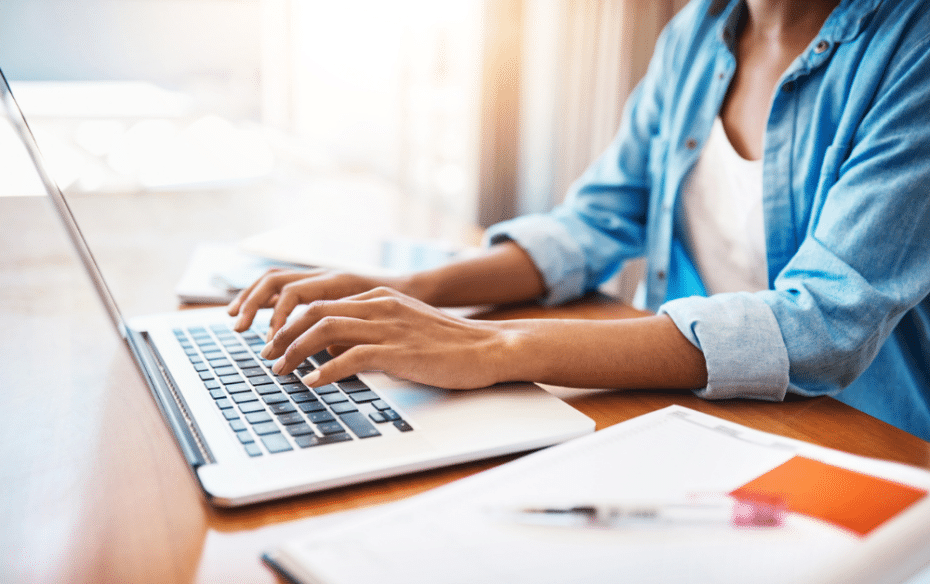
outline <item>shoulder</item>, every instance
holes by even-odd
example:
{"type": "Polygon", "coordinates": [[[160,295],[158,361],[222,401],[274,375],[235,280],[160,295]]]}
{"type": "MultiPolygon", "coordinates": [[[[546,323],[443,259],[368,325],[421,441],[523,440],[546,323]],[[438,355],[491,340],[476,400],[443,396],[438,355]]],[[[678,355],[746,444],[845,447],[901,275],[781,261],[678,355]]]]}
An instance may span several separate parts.
{"type": "Polygon", "coordinates": [[[722,31],[726,17],[741,0],[691,0],[673,17],[665,27],[657,42],[654,57],[660,60],[665,67],[678,70],[702,52],[706,50],[709,44],[721,42],[717,37],[722,31]]]}

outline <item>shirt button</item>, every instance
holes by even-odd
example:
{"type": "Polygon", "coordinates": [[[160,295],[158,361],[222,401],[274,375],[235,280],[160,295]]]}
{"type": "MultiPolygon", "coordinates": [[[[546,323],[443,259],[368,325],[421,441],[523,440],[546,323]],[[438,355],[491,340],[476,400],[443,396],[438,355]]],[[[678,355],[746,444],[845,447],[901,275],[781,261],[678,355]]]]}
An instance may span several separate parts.
{"type": "Polygon", "coordinates": [[[694,150],[697,146],[697,142],[698,141],[693,138],[688,138],[685,143],[686,148],[690,150],[694,150]]]}
{"type": "Polygon", "coordinates": [[[657,270],[656,275],[657,279],[662,280],[664,280],[666,276],[666,272],[663,270],[657,270]]]}
{"type": "Polygon", "coordinates": [[[815,53],[820,54],[826,51],[830,47],[830,43],[822,39],[814,48],[815,53]]]}
{"type": "Polygon", "coordinates": [[[792,81],[788,81],[782,85],[782,90],[785,92],[792,92],[795,88],[795,83],[792,81]]]}

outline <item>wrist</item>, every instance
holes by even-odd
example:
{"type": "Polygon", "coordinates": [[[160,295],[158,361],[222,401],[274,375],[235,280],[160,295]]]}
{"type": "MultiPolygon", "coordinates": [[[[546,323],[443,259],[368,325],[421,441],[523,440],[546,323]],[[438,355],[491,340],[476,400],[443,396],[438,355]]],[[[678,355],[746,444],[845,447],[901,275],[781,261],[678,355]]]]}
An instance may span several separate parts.
{"type": "Polygon", "coordinates": [[[428,272],[413,272],[396,278],[393,287],[400,292],[406,295],[431,305],[437,306],[437,295],[435,291],[436,286],[432,278],[430,278],[428,272]]]}
{"type": "Polygon", "coordinates": [[[507,382],[536,381],[544,375],[542,369],[545,363],[545,359],[538,346],[538,339],[534,332],[535,328],[532,321],[526,320],[513,320],[493,322],[497,330],[494,339],[494,343],[490,350],[485,353],[490,360],[489,369],[494,372],[495,381],[499,383],[507,382]]]}

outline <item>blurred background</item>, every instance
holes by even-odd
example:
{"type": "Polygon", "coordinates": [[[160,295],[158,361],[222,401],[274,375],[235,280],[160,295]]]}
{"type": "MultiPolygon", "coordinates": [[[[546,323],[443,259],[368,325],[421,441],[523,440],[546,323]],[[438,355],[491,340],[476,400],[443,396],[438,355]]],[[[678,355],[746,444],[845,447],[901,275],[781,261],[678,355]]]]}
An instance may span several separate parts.
{"type": "Polygon", "coordinates": [[[275,164],[275,149],[290,139],[291,153],[307,164],[375,173],[407,192],[487,224],[520,212],[543,210],[560,200],[565,188],[613,135],[624,98],[643,72],[659,30],[684,1],[454,0],[339,1],[293,0],[5,0],[0,6],[0,65],[13,82],[21,82],[20,99],[33,119],[84,120],[69,124],[71,136],[46,137],[46,153],[62,185],[72,190],[161,189],[258,178],[275,164]]]}
{"type": "MultiPolygon", "coordinates": [[[[484,226],[524,213],[544,211],[561,201],[567,187],[612,138],[626,97],[643,74],[661,28],[685,2],[681,0],[393,0],[343,0],[4,0],[0,5],[0,66],[9,78],[57,182],[70,197],[106,198],[115,211],[129,195],[133,210],[145,209],[145,198],[173,195],[181,202],[211,196],[201,204],[241,212],[254,208],[256,191],[268,202],[251,231],[267,229],[283,217],[308,217],[317,201],[325,205],[328,221],[350,224],[363,215],[362,229],[377,230],[378,222],[391,217],[392,229],[418,237],[462,239],[450,223],[484,226]],[[236,198],[250,190],[252,199],[236,198]]],[[[7,177],[0,195],[42,194],[35,181],[15,181],[16,166],[3,170],[7,177]]],[[[210,235],[231,240],[250,235],[250,227],[242,224],[210,235]]],[[[183,242],[177,253],[188,255],[193,242],[183,242]]]]}

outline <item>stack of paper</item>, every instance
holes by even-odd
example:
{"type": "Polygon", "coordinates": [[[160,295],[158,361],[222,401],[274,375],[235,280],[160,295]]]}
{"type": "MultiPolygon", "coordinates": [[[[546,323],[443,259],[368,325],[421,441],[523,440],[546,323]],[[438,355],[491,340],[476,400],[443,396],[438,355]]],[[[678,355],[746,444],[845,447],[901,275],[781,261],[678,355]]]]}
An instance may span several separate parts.
{"type": "Polygon", "coordinates": [[[265,555],[268,562],[297,582],[334,584],[362,582],[496,583],[639,582],[867,583],[900,582],[930,563],[930,473],[921,469],[858,457],[761,432],[677,406],[668,407],[383,508],[364,519],[284,544],[265,555]],[[597,529],[520,523],[498,512],[547,501],[581,504],[597,501],[680,500],[696,493],[733,493],[742,490],[782,497],[790,512],[781,528],[742,528],[727,524],[663,524],[642,528],[597,529]]]}

